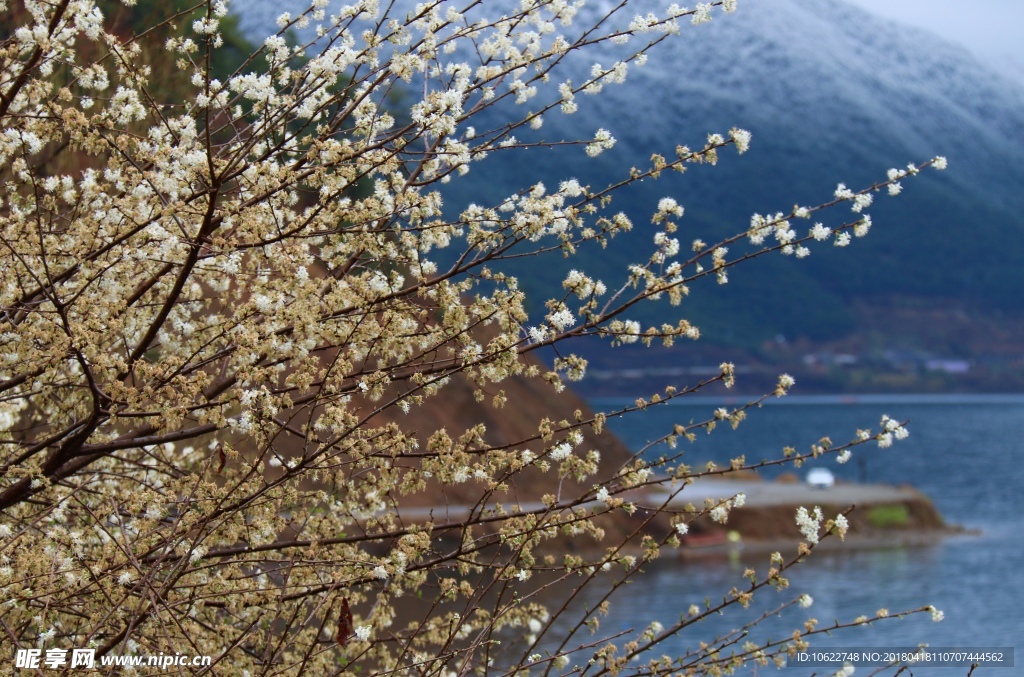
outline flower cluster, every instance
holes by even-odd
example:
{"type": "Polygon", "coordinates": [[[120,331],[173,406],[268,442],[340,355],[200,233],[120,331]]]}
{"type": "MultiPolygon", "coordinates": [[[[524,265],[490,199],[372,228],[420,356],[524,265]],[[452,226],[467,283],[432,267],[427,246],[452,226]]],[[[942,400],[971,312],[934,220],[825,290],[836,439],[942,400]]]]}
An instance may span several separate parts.
{"type": "Polygon", "coordinates": [[[709,512],[710,517],[715,521],[721,523],[727,523],[729,514],[732,509],[742,507],[746,501],[746,495],[741,492],[731,498],[724,501],[719,502],[712,507],[709,512]]]}
{"type": "Polygon", "coordinates": [[[824,517],[820,507],[815,507],[813,514],[808,512],[806,508],[801,506],[797,509],[796,518],[796,523],[807,542],[813,545],[819,543],[819,530],[824,517]]]}
{"type": "Polygon", "coordinates": [[[881,421],[881,426],[882,430],[875,438],[878,442],[879,447],[887,448],[892,446],[894,440],[904,440],[909,436],[909,432],[905,426],[887,415],[883,415],[881,421]]]}

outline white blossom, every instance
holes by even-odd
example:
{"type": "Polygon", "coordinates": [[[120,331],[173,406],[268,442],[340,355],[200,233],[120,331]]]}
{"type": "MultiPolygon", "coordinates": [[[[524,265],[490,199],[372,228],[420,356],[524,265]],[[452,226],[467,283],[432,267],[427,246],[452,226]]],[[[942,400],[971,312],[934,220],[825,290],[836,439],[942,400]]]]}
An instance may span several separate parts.
{"type": "Polygon", "coordinates": [[[711,21],[711,3],[698,3],[695,11],[690,22],[694,25],[696,25],[710,21],[711,21]]]}
{"type": "Polygon", "coordinates": [[[848,521],[844,515],[838,514],[833,521],[835,526],[836,532],[843,540],[849,529],[849,525],[848,521]]]}
{"type": "Polygon", "coordinates": [[[872,224],[871,217],[865,213],[861,218],[854,226],[854,235],[857,237],[863,237],[867,235],[872,224]]]}
{"type": "Polygon", "coordinates": [[[801,506],[797,509],[796,522],[805,539],[811,544],[817,544],[819,540],[819,531],[820,525],[823,519],[823,515],[820,507],[815,507],[812,515],[806,508],[801,506]]]}
{"type": "Polygon", "coordinates": [[[550,456],[552,460],[561,461],[568,457],[571,453],[571,446],[567,443],[562,443],[553,448],[550,452],[550,456]]]}
{"type": "Polygon", "coordinates": [[[560,183],[559,187],[559,191],[570,197],[578,197],[584,193],[583,189],[577,180],[575,178],[569,179],[560,183]]]}
{"type": "Polygon", "coordinates": [[[860,213],[865,208],[871,205],[873,201],[873,196],[869,193],[862,193],[856,195],[854,198],[854,203],[851,209],[853,212],[860,213]]]}
{"type": "Polygon", "coordinates": [[[671,214],[678,217],[682,217],[684,212],[683,208],[678,204],[676,200],[670,197],[664,197],[659,200],[658,207],[658,212],[666,214],[671,214]]]}
{"type": "Polygon", "coordinates": [[[602,128],[597,131],[594,136],[594,140],[586,146],[586,152],[588,156],[593,157],[600,155],[603,151],[611,148],[615,145],[616,141],[614,137],[607,130],[602,128]]]}
{"type": "Polygon", "coordinates": [[[816,223],[810,231],[810,235],[816,240],[821,241],[827,240],[831,236],[832,230],[820,223],[816,223]]]}
{"type": "Polygon", "coordinates": [[[749,148],[751,137],[752,136],[750,132],[746,130],[736,128],[730,129],[730,135],[737,149],[738,153],[742,154],[746,152],[749,148]]]}
{"type": "Polygon", "coordinates": [[[531,339],[535,343],[542,343],[550,338],[550,332],[546,327],[538,326],[529,327],[528,333],[531,339]]]}
{"type": "Polygon", "coordinates": [[[555,328],[559,331],[563,331],[569,327],[573,326],[576,322],[576,318],[569,309],[563,307],[562,309],[548,316],[548,319],[555,328]]]}
{"type": "Polygon", "coordinates": [[[838,200],[846,200],[853,199],[854,195],[853,191],[847,188],[844,183],[839,183],[834,193],[834,197],[838,200]]]}

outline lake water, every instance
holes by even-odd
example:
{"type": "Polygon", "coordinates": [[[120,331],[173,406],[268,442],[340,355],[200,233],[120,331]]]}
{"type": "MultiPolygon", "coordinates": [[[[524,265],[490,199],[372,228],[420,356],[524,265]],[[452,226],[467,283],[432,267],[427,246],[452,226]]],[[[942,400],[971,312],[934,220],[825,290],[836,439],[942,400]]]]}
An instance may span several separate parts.
{"type": "MultiPolygon", "coordinates": [[[[826,626],[836,619],[846,622],[884,607],[892,612],[932,604],[944,612],[946,620],[935,624],[927,614],[844,631],[813,641],[816,647],[891,647],[927,643],[932,646],[1016,647],[1016,667],[982,670],[974,674],[1024,675],[1024,540],[1021,491],[1024,487],[1024,396],[932,396],[862,397],[790,397],[754,411],[737,431],[723,427],[687,446],[684,462],[724,461],[745,452],[748,462],[776,456],[785,444],[803,450],[827,433],[836,443],[851,439],[858,428],[877,427],[882,414],[910,422],[911,437],[885,450],[872,443],[858,448],[846,466],[831,460],[818,462],[842,479],[857,480],[863,473],[869,481],[914,485],[928,494],[948,521],[981,530],[981,535],[951,537],[933,545],[817,553],[791,573],[789,591],[761,593],[748,613],[730,613],[692,627],[657,653],[678,655],[799,594],[808,593],[815,599],[811,609],[792,609],[782,618],[771,619],[749,636],[753,639],[780,638],[812,616],[826,626]]],[[[763,573],[769,560],[764,554],[683,562],[666,555],[643,577],[613,598],[612,614],[602,622],[602,633],[644,627],[654,619],[669,627],[690,604],[718,599],[733,586],[743,587],[742,570],[748,565],[763,573]]],[[[639,416],[611,420],[610,427],[634,450],[669,431],[673,424],[705,419],[722,401],[704,399],[654,408],[639,416]]],[[[914,668],[913,674],[966,675],[967,668],[914,668]]],[[[629,402],[603,399],[591,404],[604,411],[629,402]]],[[[785,470],[766,470],[767,477],[785,470]]],[[[787,668],[783,673],[796,674],[797,668],[787,668]]]]}

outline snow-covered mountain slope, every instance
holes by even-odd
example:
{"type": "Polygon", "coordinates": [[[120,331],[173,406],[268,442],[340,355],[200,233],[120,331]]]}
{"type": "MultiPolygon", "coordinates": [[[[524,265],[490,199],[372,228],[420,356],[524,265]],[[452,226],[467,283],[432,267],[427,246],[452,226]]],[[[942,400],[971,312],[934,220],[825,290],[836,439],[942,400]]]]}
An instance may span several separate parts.
{"type": "MultiPolygon", "coordinates": [[[[827,201],[839,181],[858,188],[884,178],[887,169],[945,154],[951,166],[944,174],[930,172],[907,182],[898,199],[879,194],[871,211],[876,226],[870,235],[842,252],[822,246],[804,261],[776,256],[734,276],[732,284],[710,296],[693,295],[688,311],[714,325],[717,309],[725,305],[745,324],[772,336],[782,330],[820,337],[844,330],[844,312],[854,294],[899,295],[1024,312],[1024,218],[1024,88],[984,67],[965,50],[929,34],[885,21],[838,0],[740,0],[738,12],[699,26],[683,25],[681,33],[654,49],[646,66],[631,68],[626,83],[607,87],[598,97],[577,96],[579,111],[571,116],[549,113],[541,130],[516,135],[522,139],[554,141],[608,128],[619,143],[594,161],[579,152],[495,155],[452,184],[446,199],[454,209],[469,202],[494,203],[539,179],[551,183],[573,176],[596,187],[617,180],[631,165],[647,166],[652,151],[671,156],[676,144],[701,146],[708,132],[726,133],[733,125],[753,132],[751,151],[740,157],[726,151],[717,167],[703,166],[636,186],[614,204],[643,225],[660,197],[672,196],[688,209],[681,228],[682,239],[720,235],[744,228],[752,215],[827,201]]],[[[608,278],[651,251],[649,232],[608,250],[584,251],[572,266],[607,271],[608,278]]],[[[530,268],[521,269],[524,287],[539,294],[562,273],[557,268],[530,268]]],[[[582,77],[596,58],[593,53],[568,64],[582,77]]],[[[268,15],[279,12],[281,3],[249,3],[244,12],[271,5],[268,15]]],[[[656,4],[640,1],[625,19],[656,4]]],[[[850,215],[846,210],[827,217],[837,223],[850,215]]],[[[244,24],[255,32],[255,19],[244,24]]]]}
{"type": "MultiPolygon", "coordinates": [[[[1002,183],[1010,169],[1020,167],[1024,140],[1024,89],[981,66],[967,51],[931,35],[876,18],[854,6],[832,0],[777,0],[743,3],[739,12],[696,28],[687,27],[680,39],[667,42],[646,68],[636,69],[624,92],[606,97],[597,104],[605,112],[624,111],[621,127],[624,142],[637,129],[645,135],[683,133],[695,136],[733,124],[753,130],[756,143],[807,161],[836,165],[838,179],[853,168],[847,163],[851,159],[862,161],[874,172],[879,164],[903,162],[945,153],[954,162],[956,178],[1002,183]],[[821,156],[840,148],[843,154],[841,166],[821,156]]],[[[996,203],[1020,204],[1019,196],[999,195],[996,203]]]]}

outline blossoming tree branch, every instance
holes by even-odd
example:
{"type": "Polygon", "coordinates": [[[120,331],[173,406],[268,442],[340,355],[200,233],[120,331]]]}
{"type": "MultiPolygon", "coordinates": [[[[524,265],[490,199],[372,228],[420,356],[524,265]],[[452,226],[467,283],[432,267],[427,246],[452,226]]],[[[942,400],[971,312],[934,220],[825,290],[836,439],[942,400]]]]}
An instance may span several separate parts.
{"type": "MultiPolygon", "coordinates": [[[[483,408],[512,408],[502,381],[532,378],[557,394],[587,371],[572,340],[593,335],[614,345],[698,340],[699,329],[685,319],[687,294],[713,293],[735,266],[763,256],[805,257],[821,246],[846,246],[872,227],[866,210],[881,190],[896,196],[903,182],[943,157],[891,171],[874,185],[838,189],[818,203],[754,217],[723,241],[679,240],[684,205],[671,195],[649,206],[650,222],[637,227],[613,202],[621,187],[700,164],[740,161],[752,134],[733,127],[665,141],[646,167],[623,167],[618,184],[596,186],[570,176],[548,187],[527,177],[496,204],[449,205],[463,176],[487,156],[542,147],[581,167],[616,144],[605,129],[579,129],[578,137],[540,144],[523,140],[549,116],[571,115],[680,35],[699,40],[699,25],[736,9],[735,0],[638,13],[624,0],[597,14],[570,0],[428,2],[408,6],[365,0],[330,9],[326,0],[278,20],[280,31],[227,71],[223,66],[227,1],[176,2],[169,18],[114,31],[109,17],[132,6],[86,0],[7,0],[0,37],[0,628],[4,647],[95,648],[98,654],[185,652],[214,657],[210,671],[228,674],[441,673],[717,673],[750,661],[780,661],[819,633],[878,620],[878,616],[801,625],[783,641],[748,647],[727,636],[681,657],[646,658],[706,616],[743,605],[764,588],[786,588],[786,573],[825,536],[845,534],[846,516],[805,510],[796,517],[807,543],[789,558],[779,555],[715,601],[624,636],[602,637],[598,616],[609,611],[609,597],[704,515],[723,522],[744,497],[681,509],[689,482],[750,465],[695,470],[684,464],[675,443],[722,422],[737,425],[759,400],[662,432],[670,454],[603,460],[592,445],[609,415],[630,414],[736,378],[727,362],[716,377],[667,389],[620,411],[539,418],[523,439],[495,441],[483,423],[425,433],[406,419],[464,384],[483,408]],[[620,237],[644,237],[650,256],[622,270],[573,270],[532,312],[505,262],[525,257],[560,257],[620,237]],[[600,520],[636,512],[646,487],[665,486],[670,497],[622,537],[607,538],[600,520]],[[666,301],[674,317],[652,327],[635,318],[639,305],[666,301]],[[595,548],[557,557],[544,547],[561,539],[588,540],[595,548]],[[557,492],[520,497],[525,478],[549,477],[557,492]],[[471,486],[473,500],[447,506],[446,487],[471,486]],[[596,608],[573,604],[581,590],[607,589],[596,608]],[[553,345],[559,356],[549,368],[530,353],[553,345]]],[[[790,463],[905,437],[901,423],[885,419],[879,428],[763,463],[790,463]]],[[[772,396],[783,396],[794,382],[784,374],[772,396]]],[[[811,603],[796,593],[777,610],[811,603]]]]}

